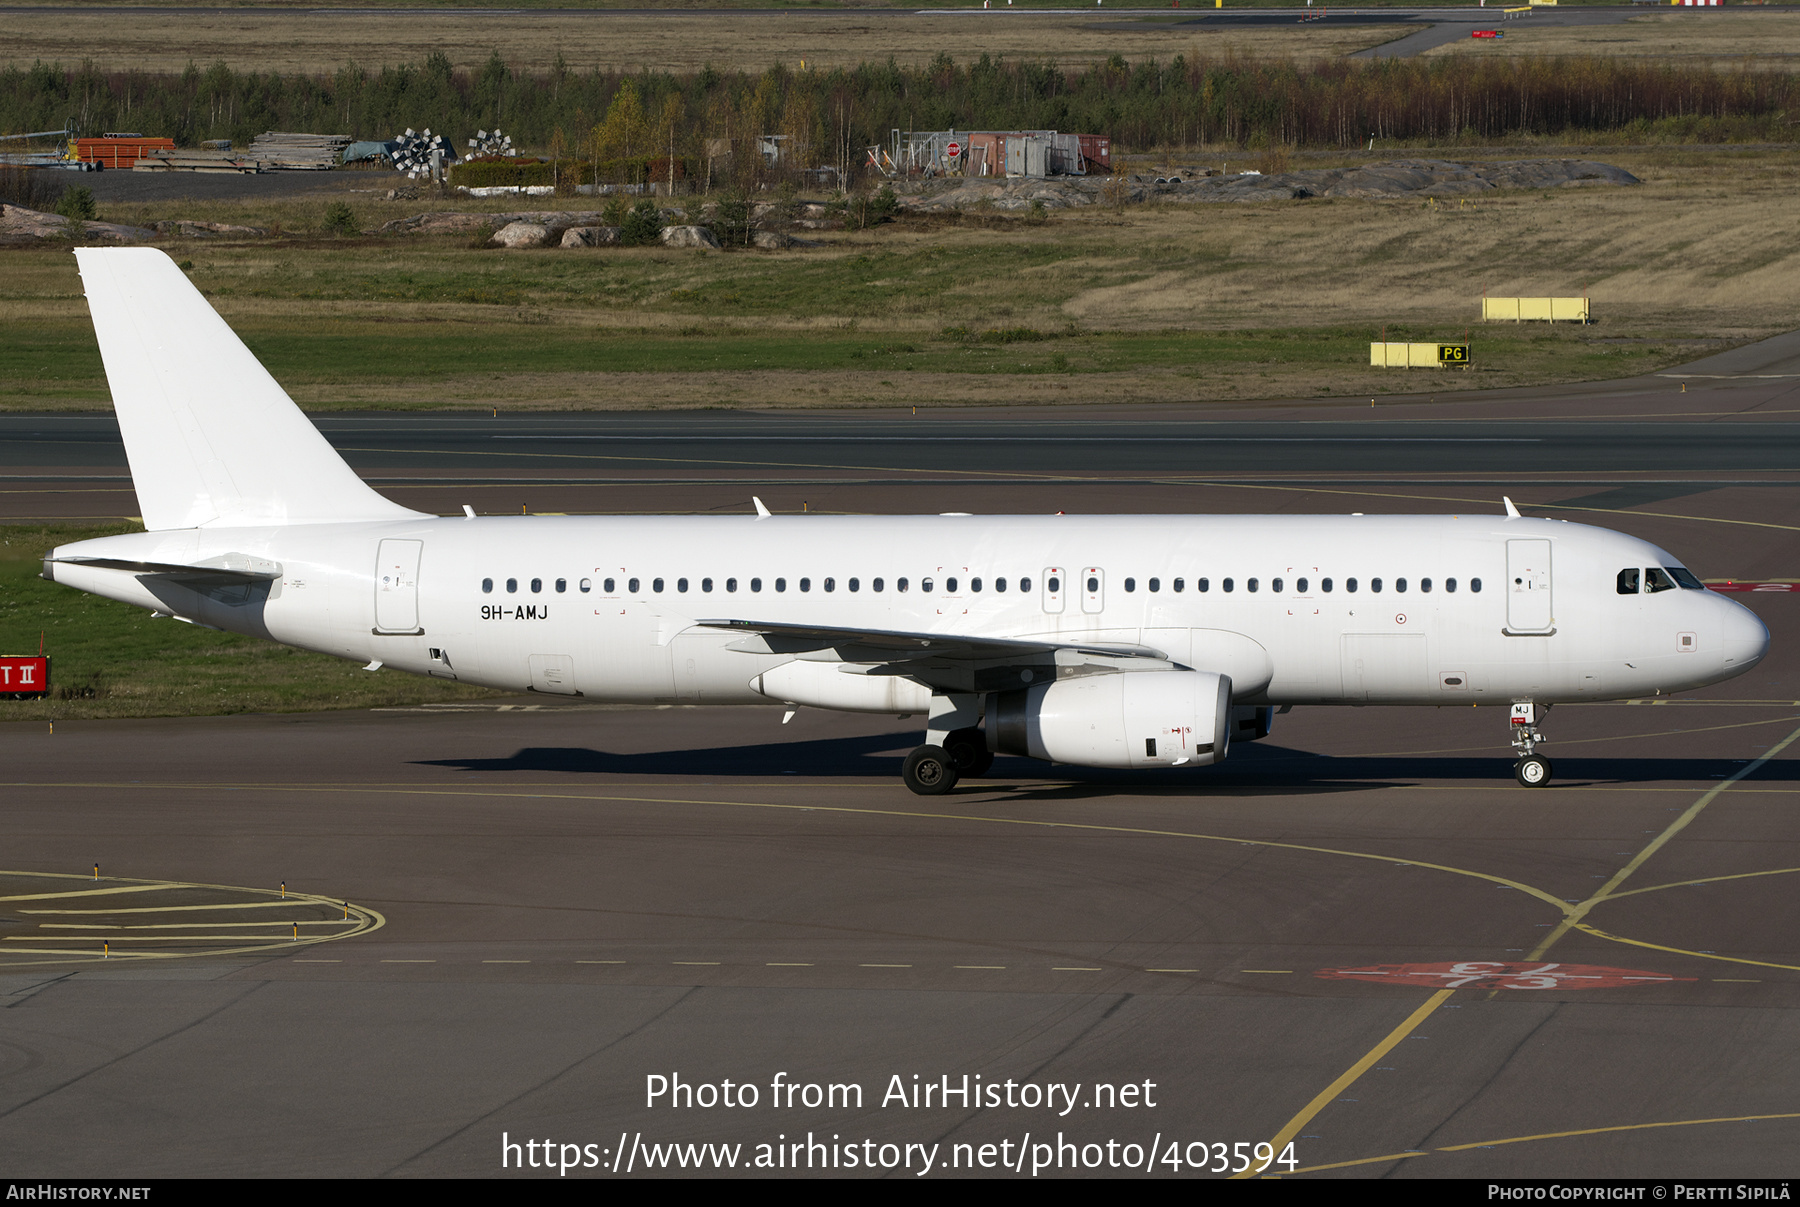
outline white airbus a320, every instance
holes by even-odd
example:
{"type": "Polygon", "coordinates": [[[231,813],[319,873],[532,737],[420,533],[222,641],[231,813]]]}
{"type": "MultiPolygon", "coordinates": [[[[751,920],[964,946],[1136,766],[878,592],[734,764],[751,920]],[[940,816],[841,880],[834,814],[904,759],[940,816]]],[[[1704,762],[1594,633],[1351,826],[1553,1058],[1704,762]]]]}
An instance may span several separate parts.
{"type": "Polygon", "coordinates": [[[497,688],[616,702],[786,705],[927,718],[925,742],[904,761],[904,780],[915,793],[941,793],[987,770],[996,752],[1099,768],[1201,767],[1224,759],[1230,742],[1266,736],[1275,712],[1294,705],[1497,705],[1507,710],[1520,784],[1548,782],[1540,715],[1550,704],[1654,695],[1702,687],[1745,672],[1765,655],[1769,632],[1751,611],[1706,588],[1669,553],[1631,536],[1561,521],[1505,516],[771,516],[763,507],[739,517],[438,517],[400,507],[361,481],[167,256],[150,248],[76,250],[147,532],[66,544],[45,557],[45,577],[170,617],[376,665],[497,688]]]}

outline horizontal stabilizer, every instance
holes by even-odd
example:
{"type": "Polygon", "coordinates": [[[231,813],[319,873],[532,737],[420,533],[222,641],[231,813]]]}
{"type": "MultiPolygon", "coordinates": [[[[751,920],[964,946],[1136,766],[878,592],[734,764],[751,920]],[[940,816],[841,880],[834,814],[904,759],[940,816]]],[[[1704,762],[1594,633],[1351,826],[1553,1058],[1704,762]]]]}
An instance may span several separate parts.
{"type": "Polygon", "coordinates": [[[81,248],[75,250],[146,529],[152,530],[405,519],[422,515],[380,496],[355,474],[166,253],[150,248],[81,248]]]}
{"type": "Polygon", "coordinates": [[[169,563],[117,558],[70,556],[45,559],[49,563],[91,566],[141,573],[220,579],[233,579],[248,582],[272,581],[282,577],[283,569],[280,563],[244,554],[227,554],[190,564],[169,563]]]}

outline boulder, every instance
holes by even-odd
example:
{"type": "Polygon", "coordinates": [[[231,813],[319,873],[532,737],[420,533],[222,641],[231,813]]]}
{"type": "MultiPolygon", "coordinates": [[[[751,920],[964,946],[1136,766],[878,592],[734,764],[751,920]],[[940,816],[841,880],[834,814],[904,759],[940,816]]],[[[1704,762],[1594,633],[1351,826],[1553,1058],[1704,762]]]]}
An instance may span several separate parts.
{"type": "Polygon", "coordinates": [[[680,248],[720,248],[721,244],[710,229],[699,226],[685,225],[665,227],[661,232],[660,241],[664,246],[680,248]]]}
{"type": "Polygon", "coordinates": [[[560,246],[564,248],[610,246],[618,245],[620,241],[620,228],[613,226],[579,226],[570,228],[563,232],[560,246]]]}
{"type": "Polygon", "coordinates": [[[494,245],[511,249],[541,247],[547,242],[549,235],[549,228],[542,223],[515,221],[504,226],[493,234],[491,241],[494,245]]]}

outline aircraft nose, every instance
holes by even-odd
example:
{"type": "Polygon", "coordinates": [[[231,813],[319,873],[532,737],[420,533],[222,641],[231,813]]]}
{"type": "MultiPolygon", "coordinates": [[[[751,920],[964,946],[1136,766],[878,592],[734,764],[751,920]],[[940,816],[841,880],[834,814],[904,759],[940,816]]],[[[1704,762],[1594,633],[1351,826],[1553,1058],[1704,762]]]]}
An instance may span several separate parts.
{"type": "Polygon", "coordinates": [[[1722,625],[1723,667],[1733,675],[1747,670],[1759,663],[1767,652],[1770,638],[1769,631],[1757,615],[1750,609],[1728,600],[1730,610],[1722,625]]]}

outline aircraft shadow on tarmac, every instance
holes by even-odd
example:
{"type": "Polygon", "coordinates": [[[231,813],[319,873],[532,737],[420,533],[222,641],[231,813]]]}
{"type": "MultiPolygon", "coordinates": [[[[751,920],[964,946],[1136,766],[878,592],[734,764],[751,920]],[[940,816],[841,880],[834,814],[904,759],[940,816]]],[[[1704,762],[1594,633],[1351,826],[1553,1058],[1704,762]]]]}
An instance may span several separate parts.
{"type": "MultiPolygon", "coordinates": [[[[958,791],[981,791],[1000,786],[996,781],[1042,781],[1044,790],[1086,795],[1093,791],[1258,793],[1277,788],[1287,792],[1314,793],[1408,786],[1424,782],[1511,783],[1513,760],[1502,752],[1491,756],[1378,755],[1360,758],[1318,754],[1264,743],[1234,747],[1229,762],[1217,767],[1136,772],[1054,765],[1022,758],[1000,757],[986,777],[964,780],[958,791]]],[[[577,747],[524,747],[509,756],[421,760],[416,764],[472,772],[691,777],[898,777],[901,756],[916,738],[889,734],[693,749],[620,753],[577,747]]],[[[1557,757],[1554,786],[1719,781],[1741,769],[1742,761],[1696,758],[1557,757]]],[[[1800,762],[1774,761],[1757,770],[1759,781],[1789,782],[1800,778],[1800,762]]]]}

